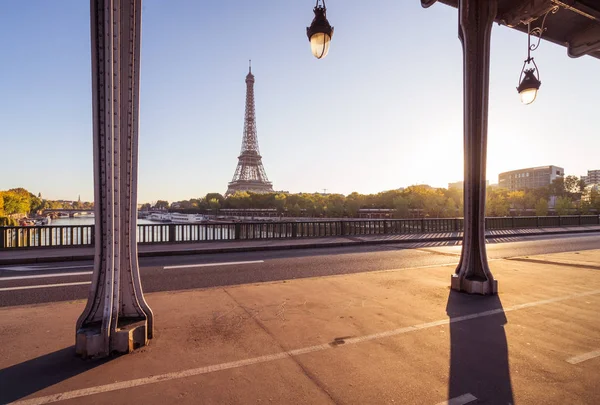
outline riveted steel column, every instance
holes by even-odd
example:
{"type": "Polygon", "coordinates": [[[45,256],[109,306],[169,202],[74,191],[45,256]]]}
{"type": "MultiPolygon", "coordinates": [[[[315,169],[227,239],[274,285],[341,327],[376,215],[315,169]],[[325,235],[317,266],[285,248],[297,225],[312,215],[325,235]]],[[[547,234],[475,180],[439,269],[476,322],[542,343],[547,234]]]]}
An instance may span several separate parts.
{"type": "Polygon", "coordinates": [[[76,352],[85,357],[103,357],[115,352],[125,353],[145,344],[152,337],[153,325],[153,314],[144,299],[139,274],[136,233],[137,205],[138,122],[141,19],[141,0],[91,0],[92,85],[93,107],[93,138],[95,205],[95,250],[94,269],[87,306],[77,321],[76,352]]]}
{"type": "Polygon", "coordinates": [[[464,132],[464,230],[461,259],[456,271],[451,280],[452,289],[469,293],[492,294],[497,293],[497,282],[493,277],[488,265],[485,242],[486,159],[489,79],[490,43],[492,26],[497,9],[497,0],[459,0],[458,12],[459,18],[459,35],[463,48],[463,88],[464,98],[463,102],[464,132]]]}

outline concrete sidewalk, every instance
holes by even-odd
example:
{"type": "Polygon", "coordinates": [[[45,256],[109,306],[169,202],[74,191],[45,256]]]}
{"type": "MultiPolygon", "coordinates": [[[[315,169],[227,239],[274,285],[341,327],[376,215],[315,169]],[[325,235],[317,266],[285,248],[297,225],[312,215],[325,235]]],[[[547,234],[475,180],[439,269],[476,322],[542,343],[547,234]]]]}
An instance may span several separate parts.
{"type": "Polygon", "coordinates": [[[461,398],[453,403],[582,404],[600,404],[600,324],[597,311],[600,305],[600,250],[496,260],[489,263],[499,283],[499,297],[470,296],[449,291],[449,280],[454,267],[426,267],[177,292],[146,294],[156,317],[156,334],[150,345],[129,355],[102,362],[74,358],[74,322],[86,303],[79,301],[0,309],[0,403],[38,404],[55,402],[95,404],[250,404],[439,404],[452,398],[461,398]]]}
{"type": "MultiPolygon", "coordinates": [[[[262,251],[293,249],[320,248],[392,243],[406,243],[458,241],[462,240],[462,232],[388,235],[368,235],[340,237],[283,239],[187,243],[142,245],[138,246],[140,257],[237,252],[262,251]]],[[[0,265],[80,260],[93,260],[94,249],[78,247],[52,247],[50,248],[21,248],[13,250],[0,250],[0,265]]],[[[588,226],[558,227],[519,229],[495,230],[486,232],[488,239],[502,239],[514,237],[544,235],[584,233],[600,232],[600,226],[592,225],[588,226]]]]}

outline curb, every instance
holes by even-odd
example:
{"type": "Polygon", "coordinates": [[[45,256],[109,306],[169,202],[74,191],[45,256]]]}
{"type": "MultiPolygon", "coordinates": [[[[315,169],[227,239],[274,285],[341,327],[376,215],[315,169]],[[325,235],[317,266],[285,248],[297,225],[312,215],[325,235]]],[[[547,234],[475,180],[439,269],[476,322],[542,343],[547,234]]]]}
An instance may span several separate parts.
{"type": "MultiPolygon", "coordinates": [[[[262,251],[269,251],[344,247],[364,245],[401,244],[431,242],[461,241],[463,236],[450,236],[448,237],[428,237],[416,239],[404,240],[363,240],[343,242],[295,244],[270,246],[206,248],[190,249],[186,250],[164,251],[138,252],[138,257],[161,257],[201,254],[236,253],[262,251]]],[[[0,259],[0,265],[24,264],[93,260],[95,255],[69,255],[67,256],[41,257],[36,257],[17,259],[0,259]]],[[[585,229],[581,230],[552,231],[524,233],[526,234],[513,233],[501,235],[486,235],[486,239],[497,239],[509,237],[521,237],[534,236],[567,234],[598,233],[600,230],[596,229],[585,229]]]]}

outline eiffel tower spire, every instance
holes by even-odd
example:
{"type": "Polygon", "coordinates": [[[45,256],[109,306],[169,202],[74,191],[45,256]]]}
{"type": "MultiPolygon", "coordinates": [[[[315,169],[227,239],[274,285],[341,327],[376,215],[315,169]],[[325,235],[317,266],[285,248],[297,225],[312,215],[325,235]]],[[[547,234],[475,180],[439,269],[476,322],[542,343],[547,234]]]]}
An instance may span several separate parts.
{"type": "Polygon", "coordinates": [[[251,71],[251,62],[250,60],[249,71],[246,77],[246,99],[244,129],[241,151],[238,160],[238,164],[232,180],[229,184],[226,195],[234,194],[237,191],[247,191],[259,193],[264,193],[273,192],[272,184],[268,179],[265,170],[263,166],[258,144],[256,126],[254,94],[254,88],[255,78],[251,71]]]}

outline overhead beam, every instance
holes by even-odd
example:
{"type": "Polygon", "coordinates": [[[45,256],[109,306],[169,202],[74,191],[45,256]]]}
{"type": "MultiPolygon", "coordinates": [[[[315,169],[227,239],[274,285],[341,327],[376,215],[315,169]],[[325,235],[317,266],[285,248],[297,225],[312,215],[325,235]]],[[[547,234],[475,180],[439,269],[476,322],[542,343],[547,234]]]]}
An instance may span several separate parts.
{"type": "Polygon", "coordinates": [[[600,51],[600,24],[590,23],[587,28],[579,32],[568,40],[567,51],[568,55],[573,58],[577,58],[596,51],[600,51]]]}
{"type": "MultiPolygon", "coordinates": [[[[588,55],[600,59],[600,50],[597,45],[600,40],[600,35],[596,29],[591,27],[600,27],[600,2],[596,0],[498,0],[498,14],[494,20],[498,23],[523,32],[527,35],[527,24],[538,19],[554,7],[559,6],[560,10],[557,15],[552,17],[553,26],[544,32],[543,39],[567,48],[567,52],[570,57],[577,57],[588,55]]],[[[438,2],[457,8],[460,0],[421,0],[421,5],[426,8],[438,2]]]]}

